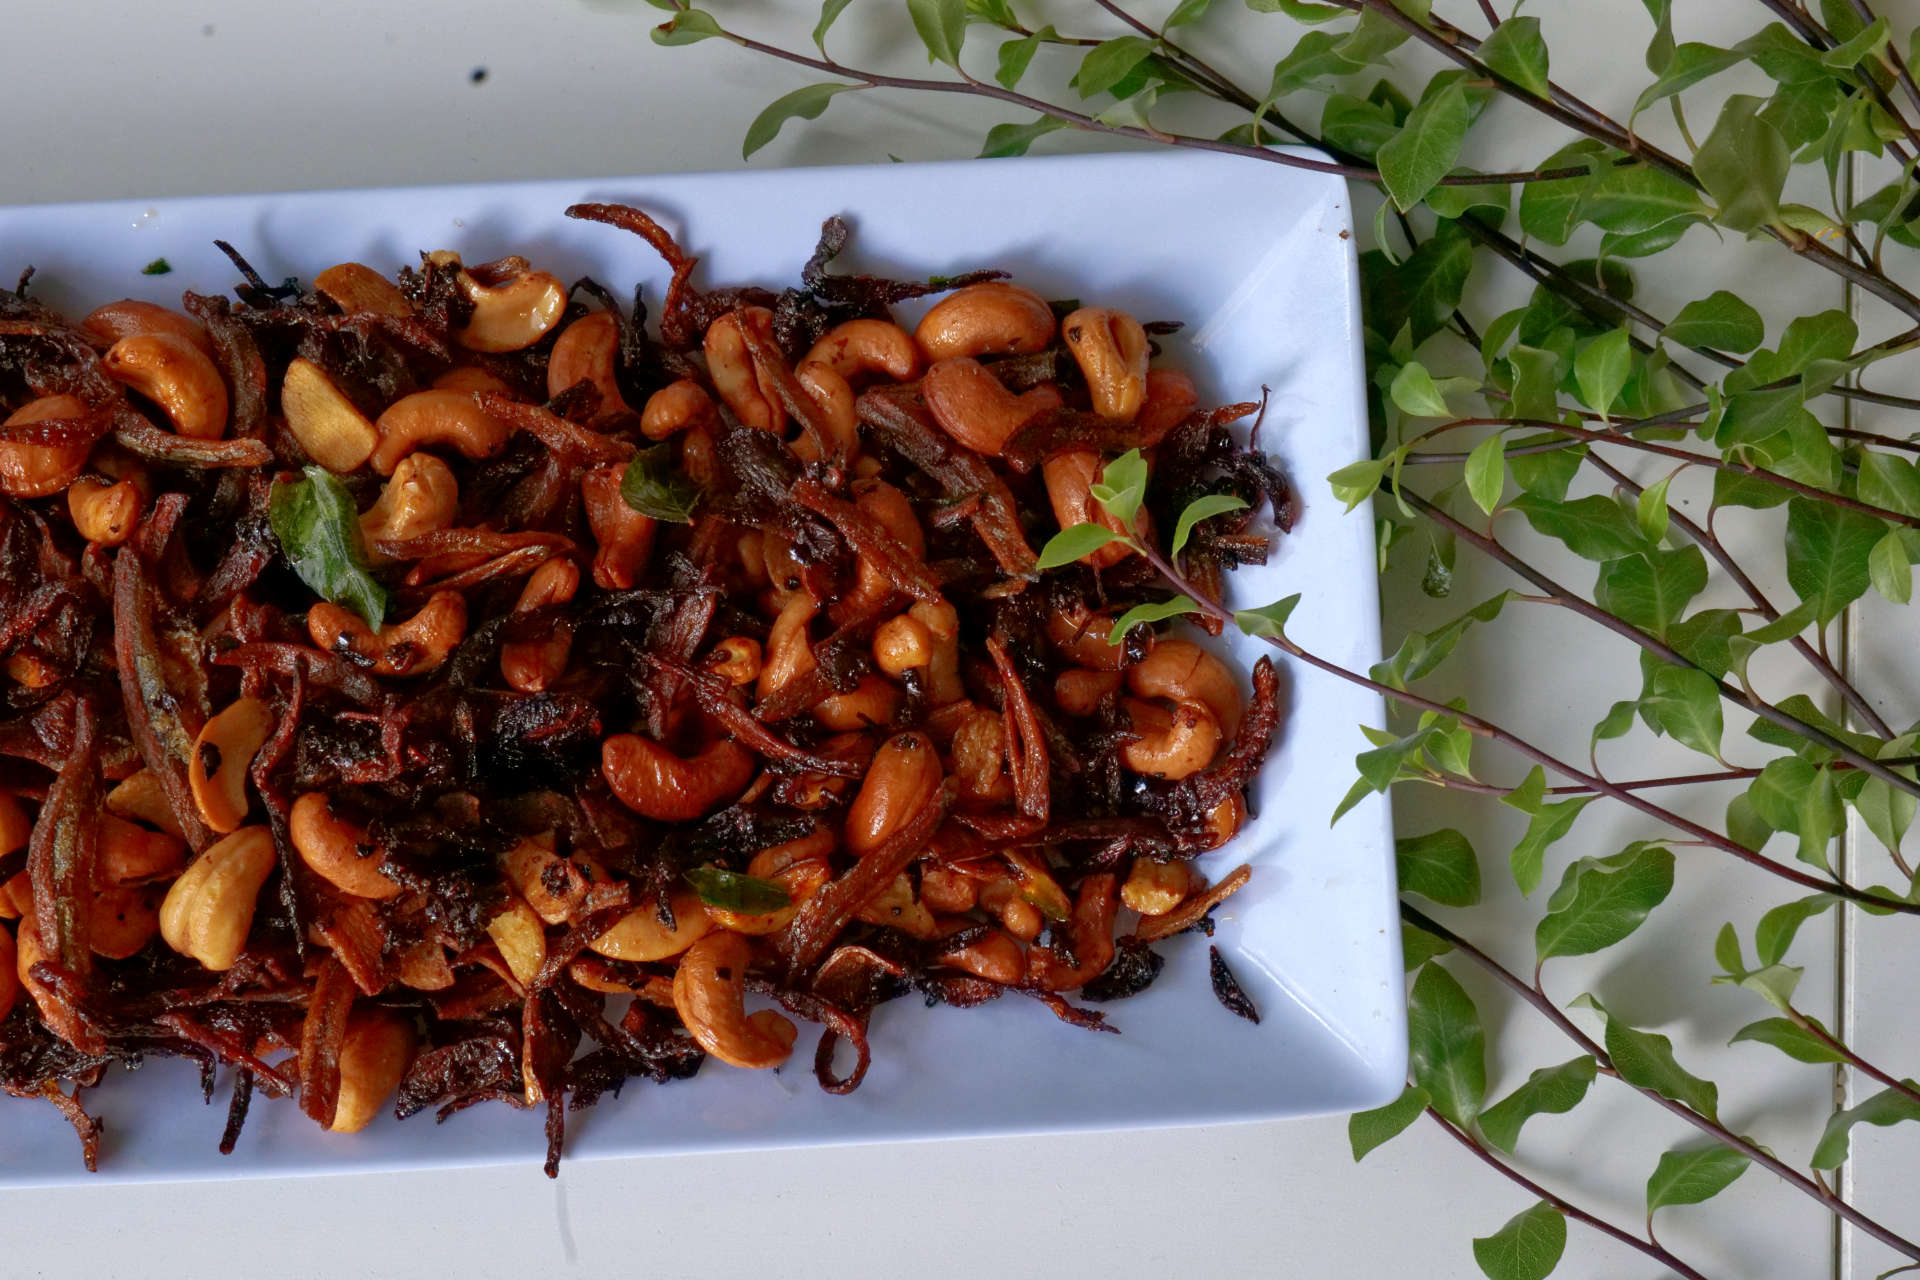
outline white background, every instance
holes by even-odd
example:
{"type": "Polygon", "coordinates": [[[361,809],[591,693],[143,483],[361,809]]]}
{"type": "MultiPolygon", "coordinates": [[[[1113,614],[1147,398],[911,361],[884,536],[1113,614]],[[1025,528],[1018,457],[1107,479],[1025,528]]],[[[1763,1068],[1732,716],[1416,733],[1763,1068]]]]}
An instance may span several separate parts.
{"type": "MultiPolygon", "coordinates": [[[[299,1277],[418,1275],[914,1276],[1475,1276],[1468,1238],[1490,1232],[1529,1200],[1423,1124],[1355,1167],[1341,1119],[1234,1128],[571,1164],[553,1184],[537,1169],[8,1193],[0,1276],[103,1276],[230,1273],[299,1277]]],[[[810,78],[718,42],[661,50],[646,38],[656,12],[634,1],[420,0],[405,4],[65,0],[8,14],[0,200],[14,202],[532,177],[584,177],[738,166],[744,128],[763,103],[810,78]]],[[[1631,1022],[1664,1030],[1689,1066],[1720,1081],[1726,1119],[1800,1163],[1834,1094],[1832,1077],[1756,1046],[1723,1047],[1732,1030],[1766,1012],[1756,1001],[1708,988],[1712,934],[1729,918],[1747,934],[1761,909],[1790,895],[1702,850],[1682,850],[1678,888],[1630,952],[1548,970],[1560,1000],[1591,988],[1631,1022]]],[[[1638,688],[1632,650],[1564,613],[1536,608],[1467,647],[1451,678],[1479,709],[1577,755],[1607,703],[1638,688]]],[[[1661,1238],[1708,1275],[1748,1277],[1871,1276],[1892,1262],[1835,1234],[1817,1208],[1754,1171],[1709,1206],[1665,1212],[1661,1238]]],[[[1654,1160],[1691,1131],[1605,1079],[1580,1111],[1531,1123],[1519,1151],[1544,1181],[1632,1230],[1654,1160]]],[[[997,105],[875,94],[843,95],[820,123],[789,131],[753,161],[758,166],[968,156],[987,124],[1025,116],[997,105]]],[[[1825,917],[1796,946],[1808,1011],[1865,1024],[1860,1046],[1902,1073],[1920,1053],[1908,992],[1915,955],[1880,921],[1843,940],[1825,917]]],[[[1826,276],[1779,266],[1782,254],[1692,234],[1642,286],[1648,307],[1663,314],[1731,279],[1772,318],[1847,302],[1826,276]]],[[[1547,25],[1557,78],[1605,109],[1623,113],[1638,83],[1647,18],[1632,0],[1530,4],[1547,25]]],[[[1403,832],[1457,824],[1476,839],[1494,905],[1460,917],[1476,938],[1519,967],[1541,903],[1520,901],[1502,870],[1520,820],[1446,795],[1399,801],[1403,832]]],[[[1497,1036],[1492,1096],[1575,1051],[1463,965],[1455,965],[1497,1036]]],[[[1285,26],[1225,0],[1195,45],[1257,92],[1287,38],[1285,26]]],[[[1877,1129],[1856,1136],[1858,1197],[1896,1226],[1914,1227],[1912,1138],[1877,1129]]],[[[836,53],[918,75],[891,0],[855,0],[835,34],[836,53]]],[[[1430,602],[1403,576],[1385,586],[1388,632],[1431,624],[1508,583],[1464,551],[1454,600],[1430,602]]],[[[1895,722],[1912,721],[1920,676],[1908,642],[1867,622],[1866,641],[1895,722]]],[[[721,20],[797,47],[814,17],[811,4],[721,2],[721,20]]],[[[1645,1278],[1659,1269],[1575,1225],[1562,1275],[1645,1278]]],[[[1680,38],[1738,40],[1767,16],[1746,0],[1680,4],[1680,38]]],[[[1501,104],[1500,151],[1469,157],[1489,169],[1526,166],[1565,140],[1501,104]]],[[[1648,828],[1596,805],[1551,859],[1612,852],[1648,828]]],[[[1119,34],[1087,4],[1048,12],[1063,30],[1119,34]]],[[[1503,523],[1527,554],[1585,589],[1591,578],[1503,523]]],[[[1488,265],[1475,294],[1511,306],[1526,290],[1488,265]]],[[[1662,771],[1659,747],[1613,757],[1623,777],[1662,771]]],[[[1712,820],[1727,797],[1707,793],[1692,806],[1712,820]]],[[[1474,29],[1471,6],[1444,0],[1441,9],[1474,29]]],[[[1098,145],[1069,133],[1038,148],[1098,145]]],[[[1739,756],[1742,724],[1729,720],[1729,754],[1739,756]]],[[[1758,519],[1741,536],[1779,537],[1758,519]]],[[[642,1091],[635,1108],[673,1104],[642,1091]]],[[[1519,776],[1489,759],[1486,776],[1519,776]]]]}

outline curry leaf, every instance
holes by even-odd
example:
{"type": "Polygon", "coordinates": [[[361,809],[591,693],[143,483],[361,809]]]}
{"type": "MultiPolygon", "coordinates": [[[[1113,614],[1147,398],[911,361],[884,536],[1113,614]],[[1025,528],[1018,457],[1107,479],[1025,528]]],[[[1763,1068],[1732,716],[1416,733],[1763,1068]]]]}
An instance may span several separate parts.
{"type": "Polygon", "coordinates": [[[1549,53],[1537,17],[1517,16],[1502,23],[1482,42],[1479,52],[1480,59],[1494,72],[1538,97],[1545,98],[1549,92],[1549,53]]]}
{"type": "Polygon", "coordinates": [[[759,915],[780,910],[791,904],[791,896],[783,886],[775,882],[717,867],[705,866],[688,869],[684,874],[704,904],[745,915],[759,915]]]}
{"type": "Polygon", "coordinates": [[[1067,121],[1056,116],[1044,115],[1027,124],[1003,123],[992,127],[985,137],[979,158],[990,158],[1025,155],[1033,142],[1039,138],[1067,126],[1067,121]]]}
{"type": "Polygon", "coordinates": [[[1301,596],[1296,593],[1270,605],[1255,609],[1237,611],[1234,615],[1235,624],[1245,634],[1256,637],[1279,637],[1283,635],[1285,622],[1300,602],[1301,596]]]}
{"type": "Polygon", "coordinates": [[[1526,833],[1510,853],[1510,868],[1517,885],[1524,894],[1530,894],[1538,886],[1544,870],[1545,851],[1568,832],[1579,815],[1594,797],[1582,796],[1558,802],[1540,804],[1532,816],[1526,833]]]}
{"type": "Polygon", "coordinates": [[[1595,588],[1596,602],[1624,621],[1660,637],[1708,582],[1708,572],[1704,555],[1697,544],[1674,550],[1655,550],[1610,561],[1601,566],[1595,588]]]}
{"type": "Polygon", "coordinates": [[[712,16],[703,10],[688,8],[678,10],[673,18],[652,29],[651,36],[654,43],[667,46],[685,45],[724,34],[723,30],[712,16]]]}
{"type": "Polygon", "coordinates": [[[1469,454],[1463,471],[1471,499],[1490,516],[1499,504],[1505,486],[1504,436],[1496,432],[1479,443],[1469,454]]]}
{"type": "Polygon", "coordinates": [[[1125,36],[1105,41],[1088,51],[1083,58],[1073,83],[1081,98],[1089,98],[1114,88],[1151,55],[1154,43],[1140,36],[1125,36]]]}
{"type": "Polygon", "coordinates": [[[1575,376],[1586,404],[1610,422],[1609,412],[1627,380],[1631,367],[1631,347],[1627,330],[1617,329],[1592,341],[1577,355],[1575,362],[1575,376]]]}
{"type": "Polygon", "coordinates": [[[270,494],[269,524],[283,554],[301,581],[325,600],[352,608],[376,631],[382,624],[389,601],[387,590],[372,576],[356,507],[340,478],[324,468],[308,464],[300,481],[275,481],[270,494]]]}
{"type": "Polygon", "coordinates": [[[1766,1044],[1799,1061],[1814,1064],[1831,1064],[1845,1061],[1844,1055],[1806,1029],[1785,1017],[1775,1017],[1757,1021],[1741,1028],[1728,1043],[1754,1042],[1766,1044]]]}
{"type": "Polygon", "coordinates": [[[909,15],[916,31],[928,52],[928,60],[943,62],[956,67],[966,31],[968,16],[965,0],[906,0],[909,15]]]}
{"type": "Polygon", "coordinates": [[[852,0],[823,0],[820,16],[812,32],[812,39],[816,46],[825,52],[825,39],[830,29],[841,13],[852,0]]]}
{"type": "Polygon", "coordinates": [[[1718,207],[1714,221],[1734,231],[1748,231],[1780,220],[1779,200],[1791,162],[1790,150],[1777,128],[1758,114],[1765,100],[1747,95],[1735,95],[1727,99],[1712,130],[1694,157],[1694,171],[1718,207]]]}
{"type": "Polygon", "coordinates": [[[1596,495],[1565,501],[1556,501],[1528,492],[1516,498],[1510,505],[1524,516],[1536,532],[1558,539],[1574,554],[1590,560],[1607,561],[1645,550],[1648,544],[1634,516],[1612,499],[1596,495]]]}
{"type": "Polygon", "coordinates": [[[1710,1082],[1694,1076],[1679,1065],[1673,1054],[1671,1041],[1656,1033],[1633,1028],[1612,1015],[1591,995],[1583,995],[1572,1003],[1597,1011],[1605,1020],[1604,1042],[1606,1051],[1620,1077],[1633,1086],[1651,1090],[1689,1107],[1710,1119],[1717,1119],[1717,1087],[1710,1082]]]}
{"type": "Polygon", "coordinates": [[[1871,582],[1870,557],[1874,547],[1887,530],[1884,524],[1873,517],[1828,503],[1796,496],[1789,502],[1786,541],[1787,580],[1800,599],[1814,606],[1816,622],[1824,626],[1866,591],[1871,582]]]}
{"type": "Polygon", "coordinates": [[[677,466],[678,448],[670,441],[637,451],[623,475],[620,487],[621,498],[632,509],[655,519],[676,523],[690,523],[703,494],[699,487],[677,466]]]}
{"type": "Polygon", "coordinates": [[[1099,480],[1090,487],[1091,496],[1125,528],[1132,528],[1145,494],[1148,472],[1148,466],[1139,449],[1134,447],[1106,465],[1099,480]]]}
{"type": "Polygon", "coordinates": [[[1429,1094],[1434,1109],[1459,1127],[1470,1127],[1479,1111],[1486,1087],[1485,1039],[1476,1008],[1467,993],[1444,967],[1431,963],[1420,971],[1409,997],[1409,1060],[1415,1083],[1429,1094]]]}

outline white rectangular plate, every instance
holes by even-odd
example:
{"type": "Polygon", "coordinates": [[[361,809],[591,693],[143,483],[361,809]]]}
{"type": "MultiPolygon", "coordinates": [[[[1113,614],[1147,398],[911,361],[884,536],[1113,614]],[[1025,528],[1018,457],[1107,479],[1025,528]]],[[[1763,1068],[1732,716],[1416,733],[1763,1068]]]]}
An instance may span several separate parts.
{"type": "MultiPolygon", "coordinates": [[[[1304,493],[1302,517],[1266,566],[1233,575],[1233,603],[1249,607],[1301,592],[1289,632],[1314,651],[1359,671],[1380,657],[1373,529],[1364,513],[1344,517],[1322,478],[1367,451],[1355,261],[1345,186],[1334,178],[1204,153],[1161,153],[33,207],[0,211],[0,276],[35,265],[34,293],[73,314],[124,295],[177,304],[183,289],[220,293],[237,275],[210,241],[228,239],[271,281],[355,259],[391,272],[424,249],[457,248],[472,262],[516,252],[569,280],[588,273],[623,297],[640,280],[657,306],[665,270],[637,238],[561,216],[577,200],[625,201],[647,207],[703,258],[702,283],[791,283],[828,215],[855,221],[854,251],[838,267],[914,277],[999,266],[1048,297],[1076,297],[1187,324],[1168,344],[1169,361],[1193,373],[1208,404],[1273,393],[1261,437],[1304,493]],[[140,268],[163,256],[172,274],[144,277],[140,268]]],[[[1093,1035],[1057,1022],[1039,1003],[1009,998],[966,1012],[896,1000],[874,1016],[872,1072],[853,1096],[829,1097],[812,1081],[808,1039],[784,1071],[749,1073],[710,1063],[695,1080],[660,1089],[637,1081],[620,1097],[568,1117],[567,1158],[1222,1122],[1297,1116],[1375,1106],[1398,1094],[1406,1072],[1403,992],[1388,806],[1374,795],[1329,830],[1328,815],[1350,784],[1359,724],[1381,722],[1377,697],[1296,664],[1283,672],[1291,707],[1240,837],[1201,865],[1215,878],[1244,859],[1255,866],[1251,884],[1219,911],[1216,941],[1263,1016],[1257,1027],[1228,1014],[1210,993],[1206,939],[1187,935],[1163,945],[1167,968],[1146,994],[1105,1008],[1123,1035],[1093,1035]]],[[[426,1114],[345,1137],[321,1132],[289,1103],[257,1100],[236,1154],[218,1155],[225,1087],[203,1108],[193,1067],[171,1059],[112,1076],[86,1102],[107,1120],[100,1175],[82,1173],[73,1133],[47,1106],[0,1098],[0,1185],[316,1173],[538,1161],[544,1148],[541,1116],[483,1105],[438,1126],[426,1114]]],[[[1243,668],[1269,648],[1237,636],[1230,642],[1243,668]]]]}

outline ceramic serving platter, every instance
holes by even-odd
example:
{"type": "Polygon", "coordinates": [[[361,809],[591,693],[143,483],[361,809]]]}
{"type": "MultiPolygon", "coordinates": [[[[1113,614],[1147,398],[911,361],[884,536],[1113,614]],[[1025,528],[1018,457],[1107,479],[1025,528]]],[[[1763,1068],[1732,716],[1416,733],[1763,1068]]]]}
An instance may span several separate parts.
{"type": "MultiPolygon", "coordinates": [[[[432,248],[457,248],[472,262],[516,252],[568,280],[589,274],[624,297],[640,281],[657,302],[666,272],[642,242],[608,227],[567,221],[561,211],[578,200],[625,201],[646,207],[701,256],[704,283],[790,283],[828,215],[847,214],[857,227],[848,267],[910,278],[999,266],[1040,292],[1187,322],[1166,357],[1194,374],[1208,403],[1272,396],[1260,439],[1297,481],[1303,514],[1266,565],[1233,575],[1232,603],[1249,606],[1301,592],[1289,633],[1325,657],[1361,671],[1380,656],[1372,522],[1340,513],[1322,478],[1367,450],[1355,257],[1346,189],[1336,178],[1217,155],[1162,153],[24,207],[0,211],[0,277],[35,266],[34,292],[70,313],[127,295],[177,304],[183,288],[218,293],[236,278],[211,241],[228,239],[272,281],[355,259],[389,272],[432,248]],[[142,275],[160,257],[171,273],[142,275]]],[[[1283,672],[1290,710],[1240,837],[1201,864],[1214,877],[1248,860],[1253,880],[1219,912],[1215,940],[1262,1014],[1257,1026],[1228,1014],[1210,993],[1206,939],[1190,934],[1162,946],[1168,964],[1152,989],[1106,1010],[1122,1035],[1095,1035],[1063,1025],[1036,1002],[1009,998],[967,1012],[896,1000],[873,1018],[873,1068],[857,1093],[833,1098],[816,1087],[804,1052],[781,1072],[744,1072],[710,1062],[695,1080],[660,1089],[642,1083],[569,1118],[568,1158],[1208,1123],[1308,1115],[1380,1105],[1404,1083],[1406,1040],[1389,811],[1376,795],[1329,828],[1363,742],[1357,727],[1383,718],[1374,695],[1299,665],[1283,672]]],[[[437,1126],[428,1114],[345,1137],[321,1132],[291,1104],[257,1100],[236,1153],[219,1156],[225,1086],[203,1107],[193,1066],[170,1059],[111,1076],[86,1102],[108,1121],[99,1175],[83,1173],[72,1133],[50,1107],[0,1098],[0,1185],[306,1174],[538,1161],[544,1150],[541,1115],[483,1105],[437,1126]]],[[[1245,668],[1267,647],[1236,636],[1224,641],[1245,668]]]]}

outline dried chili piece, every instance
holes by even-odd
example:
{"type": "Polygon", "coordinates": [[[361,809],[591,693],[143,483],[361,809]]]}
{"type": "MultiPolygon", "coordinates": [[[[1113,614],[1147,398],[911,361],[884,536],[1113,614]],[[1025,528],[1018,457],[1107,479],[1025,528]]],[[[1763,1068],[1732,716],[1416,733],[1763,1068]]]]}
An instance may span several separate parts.
{"type": "Polygon", "coordinates": [[[1217,946],[1209,945],[1211,983],[1214,994],[1222,1005],[1237,1016],[1257,1025],[1261,1019],[1251,999],[1246,995],[1217,946]]]}

